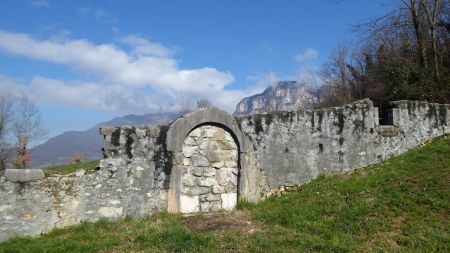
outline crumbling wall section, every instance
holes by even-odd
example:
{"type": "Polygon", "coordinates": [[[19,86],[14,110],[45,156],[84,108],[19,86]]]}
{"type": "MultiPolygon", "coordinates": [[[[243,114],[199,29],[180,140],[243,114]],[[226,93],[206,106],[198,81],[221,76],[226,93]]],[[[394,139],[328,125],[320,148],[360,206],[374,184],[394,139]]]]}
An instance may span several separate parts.
{"type": "Polygon", "coordinates": [[[170,174],[170,155],[165,149],[165,132],[167,127],[150,127],[141,127],[102,128],[101,133],[105,136],[104,145],[105,158],[100,162],[99,170],[92,172],[79,171],[68,175],[48,175],[44,177],[24,178],[17,175],[23,175],[24,171],[9,176],[7,170],[5,175],[0,177],[0,241],[19,235],[35,235],[46,232],[56,227],[62,227],[79,223],[83,221],[95,221],[102,218],[113,219],[127,216],[142,217],[167,209],[167,196],[168,178],[170,174]]]}

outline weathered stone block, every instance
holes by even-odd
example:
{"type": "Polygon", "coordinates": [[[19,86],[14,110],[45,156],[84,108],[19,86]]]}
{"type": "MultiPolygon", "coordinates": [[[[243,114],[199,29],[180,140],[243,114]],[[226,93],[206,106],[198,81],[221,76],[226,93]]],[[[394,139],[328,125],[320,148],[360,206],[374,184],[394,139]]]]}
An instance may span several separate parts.
{"type": "Polygon", "coordinates": [[[203,176],[207,177],[211,177],[215,176],[216,172],[216,169],[211,167],[208,167],[204,168],[203,172],[203,176]]]}
{"type": "Polygon", "coordinates": [[[229,210],[234,209],[237,203],[237,193],[224,193],[219,196],[221,196],[222,204],[222,209],[229,210]]]}
{"type": "Polygon", "coordinates": [[[212,143],[204,139],[206,139],[205,137],[202,142],[201,140],[199,147],[198,145],[198,147],[201,151],[198,153],[202,153],[200,152],[202,151],[213,150],[214,148],[213,146],[212,148],[212,143]]]}
{"type": "Polygon", "coordinates": [[[211,203],[209,202],[202,202],[200,203],[201,211],[202,212],[210,212],[211,210],[211,203]]]}
{"type": "Polygon", "coordinates": [[[217,181],[213,178],[208,178],[210,177],[206,178],[200,177],[201,178],[197,178],[196,181],[197,186],[202,186],[200,187],[207,186],[205,187],[213,186],[216,182],[217,181]]]}
{"type": "Polygon", "coordinates": [[[218,180],[219,184],[223,186],[227,186],[231,185],[232,186],[236,186],[237,184],[237,178],[235,174],[233,173],[233,169],[229,168],[223,168],[218,171],[218,180]]]}
{"type": "Polygon", "coordinates": [[[182,192],[183,193],[186,195],[192,196],[204,194],[209,193],[211,191],[209,187],[187,187],[189,188],[184,188],[182,192]]]}
{"type": "Polygon", "coordinates": [[[223,187],[218,185],[214,185],[212,189],[212,193],[217,194],[224,193],[225,191],[223,187]]]}
{"type": "Polygon", "coordinates": [[[186,138],[183,145],[192,146],[196,146],[198,145],[197,140],[198,139],[192,136],[190,136],[186,138]]]}
{"type": "Polygon", "coordinates": [[[197,196],[191,196],[183,195],[183,193],[180,197],[180,212],[183,213],[194,213],[199,212],[199,197],[197,196]]]}
{"type": "Polygon", "coordinates": [[[228,160],[227,162],[226,160],[225,166],[228,167],[237,167],[237,161],[235,160],[228,160]]]}
{"type": "Polygon", "coordinates": [[[206,167],[210,165],[209,161],[203,156],[199,155],[193,155],[191,159],[192,159],[192,163],[194,166],[201,167],[206,167]]]}
{"type": "Polygon", "coordinates": [[[221,195],[213,194],[208,194],[205,196],[205,200],[208,201],[217,201],[221,200],[221,195]]]}
{"type": "Polygon", "coordinates": [[[224,161],[228,160],[230,156],[230,152],[228,151],[218,151],[217,149],[215,150],[208,150],[206,154],[206,158],[209,159],[207,160],[213,163],[216,162],[224,161]]]}
{"type": "Polygon", "coordinates": [[[191,165],[191,160],[188,158],[183,158],[183,164],[184,166],[188,166],[191,165]]]}
{"type": "Polygon", "coordinates": [[[221,161],[217,162],[215,162],[210,165],[214,168],[218,168],[217,169],[221,168],[225,166],[225,162],[221,161]]]}
{"type": "Polygon", "coordinates": [[[189,170],[189,172],[198,177],[202,176],[204,171],[204,168],[202,167],[191,167],[189,170]]]}
{"type": "Polygon", "coordinates": [[[211,202],[208,203],[211,203],[210,207],[210,211],[215,212],[219,211],[219,210],[223,209],[220,201],[215,201],[211,202]]]}
{"type": "Polygon", "coordinates": [[[225,137],[225,130],[221,128],[216,128],[215,131],[213,138],[216,141],[223,141],[225,137]]]}
{"type": "Polygon", "coordinates": [[[193,156],[192,155],[196,152],[197,148],[196,146],[183,146],[182,151],[185,157],[189,158],[193,156]]]}
{"type": "Polygon", "coordinates": [[[183,178],[182,184],[185,186],[191,187],[196,186],[196,177],[190,174],[186,174],[183,178]]]}
{"type": "Polygon", "coordinates": [[[41,180],[44,178],[44,174],[42,170],[40,169],[6,169],[4,175],[7,181],[14,182],[28,182],[32,181],[41,180]]]}
{"type": "Polygon", "coordinates": [[[223,187],[226,193],[233,193],[237,192],[237,185],[230,184],[223,186],[223,187]]]}
{"type": "Polygon", "coordinates": [[[215,129],[217,128],[210,126],[208,126],[207,125],[202,128],[202,137],[205,138],[211,138],[213,137],[215,133],[215,129]]]}
{"type": "Polygon", "coordinates": [[[236,144],[231,142],[225,141],[220,141],[222,142],[218,142],[219,147],[224,150],[231,150],[236,149],[236,144]]]}

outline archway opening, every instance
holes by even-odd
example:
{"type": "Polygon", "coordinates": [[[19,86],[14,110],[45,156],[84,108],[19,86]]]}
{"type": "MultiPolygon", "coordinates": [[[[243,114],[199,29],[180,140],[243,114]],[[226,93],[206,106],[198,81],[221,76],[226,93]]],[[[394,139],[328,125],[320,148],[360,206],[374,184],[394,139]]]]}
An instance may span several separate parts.
{"type": "Polygon", "coordinates": [[[187,135],[183,143],[181,151],[182,157],[181,182],[179,197],[181,213],[213,212],[221,210],[231,210],[236,206],[238,197],[239,167],[239,147],[237,142],[229,130],[219,125],[211,124],[204,124],[196,127],[187,135]]]}

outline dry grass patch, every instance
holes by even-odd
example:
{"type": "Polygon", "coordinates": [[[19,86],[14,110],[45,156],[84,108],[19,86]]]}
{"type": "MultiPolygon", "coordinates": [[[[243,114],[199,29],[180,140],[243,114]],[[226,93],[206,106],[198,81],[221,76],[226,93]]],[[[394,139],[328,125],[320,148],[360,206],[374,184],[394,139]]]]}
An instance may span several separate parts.
{"type": "Polygon", "coordinates": [[[217,232],[230,231],[248,234],[252,234],[260,229],[261,225],[251,220],[251,215],[250,211],[236,210],[231,212],[226,213],[206,214],[202,214],[194,216],[186,217],[182,218],[182,223],[191,230],[200,233],[212,233],[217,232]]]}

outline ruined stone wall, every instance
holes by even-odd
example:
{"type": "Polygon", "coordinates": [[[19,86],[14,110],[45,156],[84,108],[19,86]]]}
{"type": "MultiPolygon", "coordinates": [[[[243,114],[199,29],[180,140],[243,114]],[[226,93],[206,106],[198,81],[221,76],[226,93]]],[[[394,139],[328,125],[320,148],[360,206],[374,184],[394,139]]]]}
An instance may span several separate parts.
{"type": "Polygon", "coordinates": [[[105,136],[104,151],[106,158],[101,161],[99,170],[94,172],[79,171],[68,175],[55,175],[29,178],[18,175],[8,175],[8,171],[0,179],[0,241],[18,235],[34,235],[46,232],[53,228],[76,224],[85,221],[95,221],[101,218],[113,219],[130,215],[136,217],[146,216],[167,209],[167,196],[168,176],[170,172],[170,160],[165,151],[165,131],[167,127],[124,127],[120,128],[103,128],[101,133],[105,136]]]}
{"type": "Polygon", "coordinates": [[[341,107],[307,111],[289,112],[276,112],[265,114],[259,114],[237,119],[243,132],[249,136],[255,148],[254,155],[260,169],[264,171],[270,189],[275,189],[284,185],[301,184],[308,182],[322,174],[350,170],[379,162],[392,156],[400,154],[427,141],[450,131],[449,106],[415,101],[399,101],[394,103],[397,108],[393,108],[394,126],[379,126],[378,121],[378,109],[373,107],[372,101],[366,99],[341,107]]]}
{"type": "Polygon", "coordinates": [[[287,112],[273,112],[234,119],[227,113],[214,108],[203,109],[190,113],[166,126],[102,128],[100,133],[104,135],[104,157],[97,171],[89,172],[80,171],[67,175],[43,175],[40,170],[22,171],[7,170],[0,178],[0,241],[18,235],[35,235],[46,232],[53,228],[106,218],[113,219],[127,216],[142,217],[164,210],[183,212],[183,195],[188,198],[188,204],[194,203],[193,208],[185,213],[232,208],[238,196],[256,202],[282,186],[306,183],[322,174],[350,170],[373,164],[402,153],[431,139],[450,132],[450,119],[449,106],[415,101],[399,101],[394,103],[391,126],[378,125],[378,111],[368,99],[341,107],[309,111],[287,112]]]}

